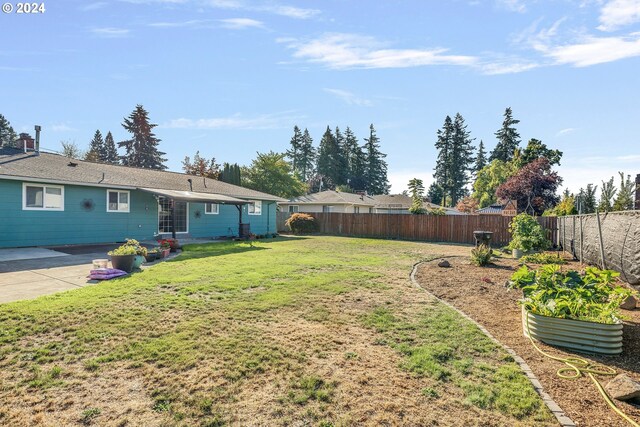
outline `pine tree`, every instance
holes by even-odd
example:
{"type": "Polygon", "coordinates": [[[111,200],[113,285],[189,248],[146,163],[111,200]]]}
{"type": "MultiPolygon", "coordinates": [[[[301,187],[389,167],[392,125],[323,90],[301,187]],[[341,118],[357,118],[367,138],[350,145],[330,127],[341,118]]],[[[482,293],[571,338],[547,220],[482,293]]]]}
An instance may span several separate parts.
{"type": "Polygon", "coordinates": [[[101,132],[97,129],[92,140],[91,140],[88,152],[85,155],[85,160],[95,162],[102,162],[105,155],[105,144],[101,132]]]}
{"type": "Polygon", "coordinates": [[[341,184],[339,180],[341,172],[338,168],[342,154],[337,140],[328,125],[327,128],[320,142],[319,148],[317,170],[319,175],[327,177],[332,184],[326,186],[325,189],[334,189],[336,185],[341,184]]]}
{"type": "Polygon", "coordinates": [[[602,181],[601,195],[600,200],[598,207],[600,211],[604,212],[608,212],[612,210],[613,206],[613,200],[617,191],[614,184],[614,177],[611,177],[608,182],[602,181]]]}
{"type": "Polygon", "coordinates": [[[501,160],[506,162],[512,159],[515,151],[518,147],[520,143],[520,136],[514,126],[520,122],[512,117],[512,111],[510,107],[505,110],[502,128],[495,133],[498,140],[498,143],[492,152],[489,159],[490,161],[496,159],[501,160]]]}
{"type": "Polygon", "coordinates": [[[430,201],[432,203],[438,205],[440,205],[442,201],[443,197],[443,192],[441,188],[437,183],[433,182],[429,187],[427,193],[427,197],[430,201]]]}
{"type": "Polygon", "coordinates": [[[118,164],[120,158],[111,132],[109,131],[106,136],[104,142],[104,156],[101,160],[105,163],[112,164],[118,164]]]}
{"type": "Polygon", "coordinates": [[[336,163],[335,168],[336,172],[336,176],[333,178],[336,185],[348,185],[348,178],[349,174],[348,165],[348,161],[346,157],[345,138],[338,126],[336,126],[335,133],[335,137],[336,145],[338,150],[338,154],[336,157],[336,163]]]}
{"type": "Polygon", "coordinates": [[[590,183],[587,185],[586,189],[581,188],[576,198],[576,204],[581,214],[587,214],[594,213],[596,209],[596,197],[597,187],[590,183]]]}
{"type": "Polygon", "coordinates": [[[487,161],[485,148],[484,145],[483,140],[481,140],[478,147],[478,152],[475,159],[474,174],[476,174],[487,165],[487,161]]]}
{"type": "Polygon", "coordinates": [[[409,192],[412,198],[418,198],[422,199],[424,195],[424,185],[422,180],[418,178],[414,178],[409,181],[408,186],[409,192]]]}
{"type": "Polygon", "coordinates": [[[303,136],[300,130],[297,125],[294,128],[294,134],[290,141],[291,148],[285,152],[290,161],[293,173],[300,178],[301,176],[299,168],[300,168],[300,159],[299,159],[303,136]]]}
{"type": "Polygon", "coordinates": [[[618,195],[615,200],[613,206],[613,210],[616,211],[630,210],[634,208],[634,193],[636,188],[636,184],[631,180],[631,176],[627,175],[626,181],[623,172],[618,172],[621,179],[621,183],[618,191],[618,195]]]}
{"type": "Polygon", "coordinates": [[[365,168],[366,191],[371,195],[388,194],[390,186],[388,182],[387,171],[387,162],[383,159],[387,156],[380,151],[380,139],[376,136],[376,132],[373,124],[371,124],[369,138],[365,138],[366,142],[364,146],[365,158],[366,159],[365,168]]]}
{"type": "Polygon", "coordinates": [[[454,118],[449,175],[451,178],[451,206],[455,206],[460,199],[468,195],[468,191],[465,188],[469,181],[469,171],[473,171],[473,152],[472,139],[462,116],[458,112],[454,118]]]}
{"type": "Polygon", "coordinates": [[[233,164],[230,164],[226,162],[223,164],[223,168],[218,177],[218,180],[229,183],[235,185],[241,185],[241,171],[240,167],[237,163],[233,164]]]}
{"type": "Polygon", "coordinates": [[[149,120],[148,113],[141,105],[137,105],[135,109],[128,118],[125,118],[122,127],[132,134],[132,138],[118,143],[118,147],[125,147],[125,154],[121,158],[123,165],[149,169],[164,170],[168,168],[163,164],[167,160],[162,156],[166,153],[158,151],[158,145],[161,140],[157,138],[152,131],[156,124],[151,124],[149,120]]]}
{"type": "Polygon", "coordinates": [[[356,190],[364,190],[366,187],[365,172],[366,160],[364,152],[359,144],[355,135],[348,126],[345,131],[344,144],[344,155],[347,167],[347,179],[350,187],[356,190]]]}
{"type": "Polygon", "coordinates": [[[302,137],[299,149],[298,160],[297,165],[301,181],[306,182],[313,175],[315,162],[317,155],[315,147],[313,147],[313,140],[305,127],[302,137]]]}
{"type": "Polygon", "coordinates": [[[442,190],[441,203],[443,207],[446,203],[447,196],[450,196],[453,188],[452,179],[450,172],[451,168],[451,164],[454,128],[450,116],[446,116],[442,129],[437,131],[437,139],[435,146],[438,150],[438,154],[434,171],[435,184],[442,190]]]}
{"type": "Polygon", "coordinates": [[[15,142],[18,138],[18,137],[15,131],[8,120],[0,113],[0,147],[4,146],[7,147],[15,147],[15,142]]]}

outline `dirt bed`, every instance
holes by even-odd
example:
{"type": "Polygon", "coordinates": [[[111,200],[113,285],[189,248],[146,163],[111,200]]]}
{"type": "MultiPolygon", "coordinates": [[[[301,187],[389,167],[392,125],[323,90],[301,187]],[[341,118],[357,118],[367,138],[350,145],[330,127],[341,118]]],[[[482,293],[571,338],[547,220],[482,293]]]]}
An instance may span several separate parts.
{"type": "MultiPolygon", "coordinates": [[[[514,259],[498,258],[493,265],[484,268],[471,265],[468,257],[449,257],[450,268],[437,267],[438,260],[420,264],[416,277],[421,286],[464,312],[484,326],[500,341],[510,347],[527,362],[542,384],[544,388],[578,426],[611,427],[628,427],[627,423],[612,411],[603,400],[590,379],[583,377],[576,380],[568,380],[557,377],[556,372],[563,364],[546,358],[537,352],[522,332],[520,306],[516,303],[522,296],[521,290],[509,290],[504,286],[519,265],[514,259]]],[[[611,357],[579,354],[584,358],[613,367],[620,373],[625,373],[636,379],[640,379],[640,309],[631,311],[625,310],[624,314],[629,318],[624,325],[623,352],[621,356],[611,357]]],[[[615,401],[621,409],[635,420],[640,420],[640,407],[615,401]]],[[[570,356],[575,354],[540,343],[540,347],[545,351],[560,356],[570,356]]],[[[581,269],[580,263],[569,262],[563,269],[581,269]]],[[[600,382],[605,385],[611,377],[599,377],[600,382]]]]}

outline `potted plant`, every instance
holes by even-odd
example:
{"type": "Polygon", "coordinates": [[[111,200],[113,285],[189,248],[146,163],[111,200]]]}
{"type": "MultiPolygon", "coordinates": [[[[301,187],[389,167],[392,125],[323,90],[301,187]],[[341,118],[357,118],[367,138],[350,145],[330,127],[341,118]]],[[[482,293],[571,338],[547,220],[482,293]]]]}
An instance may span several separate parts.
{"type": "Polygon", "coordinates": [[[147,248],[141,245],[137,240],[133,239],[126,239],[126,243],[124,245],[132,247],[135,249],[136,256],[134,260],[133,267],[134,269],[138,269],[145,262],[147,254],[147,248]]]}
{"type": "Polygon", "coordinates": [[[180,247],[179,243],[177,239],[169,238],[165,238],[167,239],[162,239],[157,242],[159,243],[162,247],[163,243],[167,243],[169,246],[171,252],[176,252],[180,247]]]}
{"type": "Polygon", "coordinates": [[[613,285],[613,279],[620,274],[609,270],[600,270],[594,267],[588,267],[583,275],[575,271],[563,273],[558,265],[548,265],[536,270],[530,270],[524,265],[512,276],[511,287],[522,289],[524,297],[520,302],[522,306],[523,331],[525,336],[542,341],[548,344],[560,346],[591,353],[618,354],[622,352],[622,329],[620,303],[632,294],[631,290],[613,285]]]}
{"type": "Polygon", "coordinates": [[[534,250],[539,250],[548,248],[550,244],[546,237],[542,227],[534,217],[525,213],[521,213],[513,218],[509,226],[509,231],[512,237],[508,247],[512,252],[514,258],[519,259],[525,253],[534,250]]]}
{"type": "Polygon", "coordinates": [[[161,241],[160,246],[160,250],[159,248],[160,254],[160,258],[166,258],[168,255],[169,257],[170,249],[170,245],[169,243],[165,241],[161,241]]]}
{"type": "Polygon", "coordinates": [[[134,260],[136,256],[136,252],[135,247],[125,244],[107,253],[111,259],[112,267],[116,269],[124,271],[130,274],[133,269],[134,260]]]}
{"type": "Polygon", "coordinates": [[[158,249],[154,248],[155,249],[148,250],[146,255],[145,258],[147,262],[152,262],[159,258],[160,253],[159,253],[158,249]]]}

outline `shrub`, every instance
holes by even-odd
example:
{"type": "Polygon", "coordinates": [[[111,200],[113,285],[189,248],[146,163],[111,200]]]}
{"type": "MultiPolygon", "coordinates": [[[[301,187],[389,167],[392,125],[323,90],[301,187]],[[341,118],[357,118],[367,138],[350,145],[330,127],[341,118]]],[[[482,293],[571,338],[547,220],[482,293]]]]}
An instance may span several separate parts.
{"type": "Polygon", "coordinates": [[[486,245],[479,245],[478,247],[471,250],[471,261],[474,265],[479,266],[484,266],[490,263],[493,254],[491,248],[486,245]]]}
{"type": "Polygon", "coordinates": [[[136,255],[137,253],[136,248],[133,246],[125,244],[124,244],[119,247],[113,250],[108,252],[108,255],[113,256],[132,255],[136,255]]]}
{"type": "Polygon", "coordinates": [[[444,208],[440,207],[436,208],[435,208],[428,210],[428,213],[429,215],[442,216],[446,215],[444,208]]]}
{"type": "Polygon", "coordinates": [[[509,226],[509,230],[512,236],[512,238],[509,244],[509,249],[518,249],[527,252],[533,250],[542,250],[548,248],[550,244],[545,235],[544,229],[542,227],[534,217],[525,213],[521,213],[513,218],[509,226]]]}
{"type": "Polygon", "coordinates": [[[620,304],[633,292],[625,288],[612,286],[614,278],[620,274],[609,270],[600,270],[594,267],[587,267],[586,272],[582,275],[576,271],[570,271],[563,273],[558,265],[546,265],[537,270],[529,270],[527,266],[523,266],[512,275],[510,287],[523,289],[524,299],[520,301],[528,312],[545,316],[612,324],[618,322],[621,317],[620,310],[620,304]]]}
{"type": "Polygon", "coordinates": [[[556,264],[560,265],[562,264],[566,264],[565,260],[554,254],[548,253],[534,253],[536,254],[531,254],[523,256],[520,260],[522,263],[545,264],[556,264]]]}
{"type": "Polygon", "coordinates": [[[300,234],[317,232],[319,227],[316,220],[313,216],[303,213],[294,213],[284,224],[295,234],[300,234]]]}

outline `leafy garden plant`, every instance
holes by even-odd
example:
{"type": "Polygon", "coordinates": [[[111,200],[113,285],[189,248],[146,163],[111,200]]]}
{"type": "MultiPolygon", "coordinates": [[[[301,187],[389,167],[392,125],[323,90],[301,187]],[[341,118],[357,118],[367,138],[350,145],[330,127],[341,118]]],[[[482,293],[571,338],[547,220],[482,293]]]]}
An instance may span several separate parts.
{"type": "Polygon", "coordinates": [[[509,249],[517,249],[526,252],[534,250],[540,250],[547,249],[550,245],[543,228],[534,217],[525,213],[521,213],[513,218],[509,226],[509,232],[513,235],[509,245],[509,249]]]}
{"type": "Polygon", "coordinates": [[[141,245],[137,240],[133,239],[126,239],[126,243],[122,246],[129,246],[134,248],[135,250],[135,254],[138,255],[143,256],[147,256],[147,252],[148,252],[147,248],[141,245]]]}
{"type": "Polygon", "coordinates": [[[479,266],[484,266],[490,263],[493,253],[490,247],[484,244],[477,247],[471,250],[471,261],[474,265],[479,266]]]}
{"type": "Polygon", "coordinates": [[[537,264],[554,264],[561,265],[566,264],[566,261],[557,255],[549,253],[535,253],[533,254],[529,254],[524,256],[519,260],[524,264],[528,263],[537,264]]]}
{"type": "Polygon", "coordinates": [[[129,245],[125,243],[119,247],[113,250],[108,252],[108,255],[113,256],[133,255],[137,255],[137,252],[135,246],[129,245]]]}
{"type": "Polygon", "coordinates": [[[621,320],[620,305],[633,292],[628,289],[613,285],[614,279],[620,274],[610,270],[603,270],[593,267],[587,267],[585,273],[581,274],[574,270],[563,273],[558,265],[546,265],[537,270],[531,270],[525,265],[515,272],[511,279],[510,287],[523,289],[524,298],[521,303],[527,311],[535,314],[552,317],[578,320],[609,324],[617,323],[621,320]]]}

